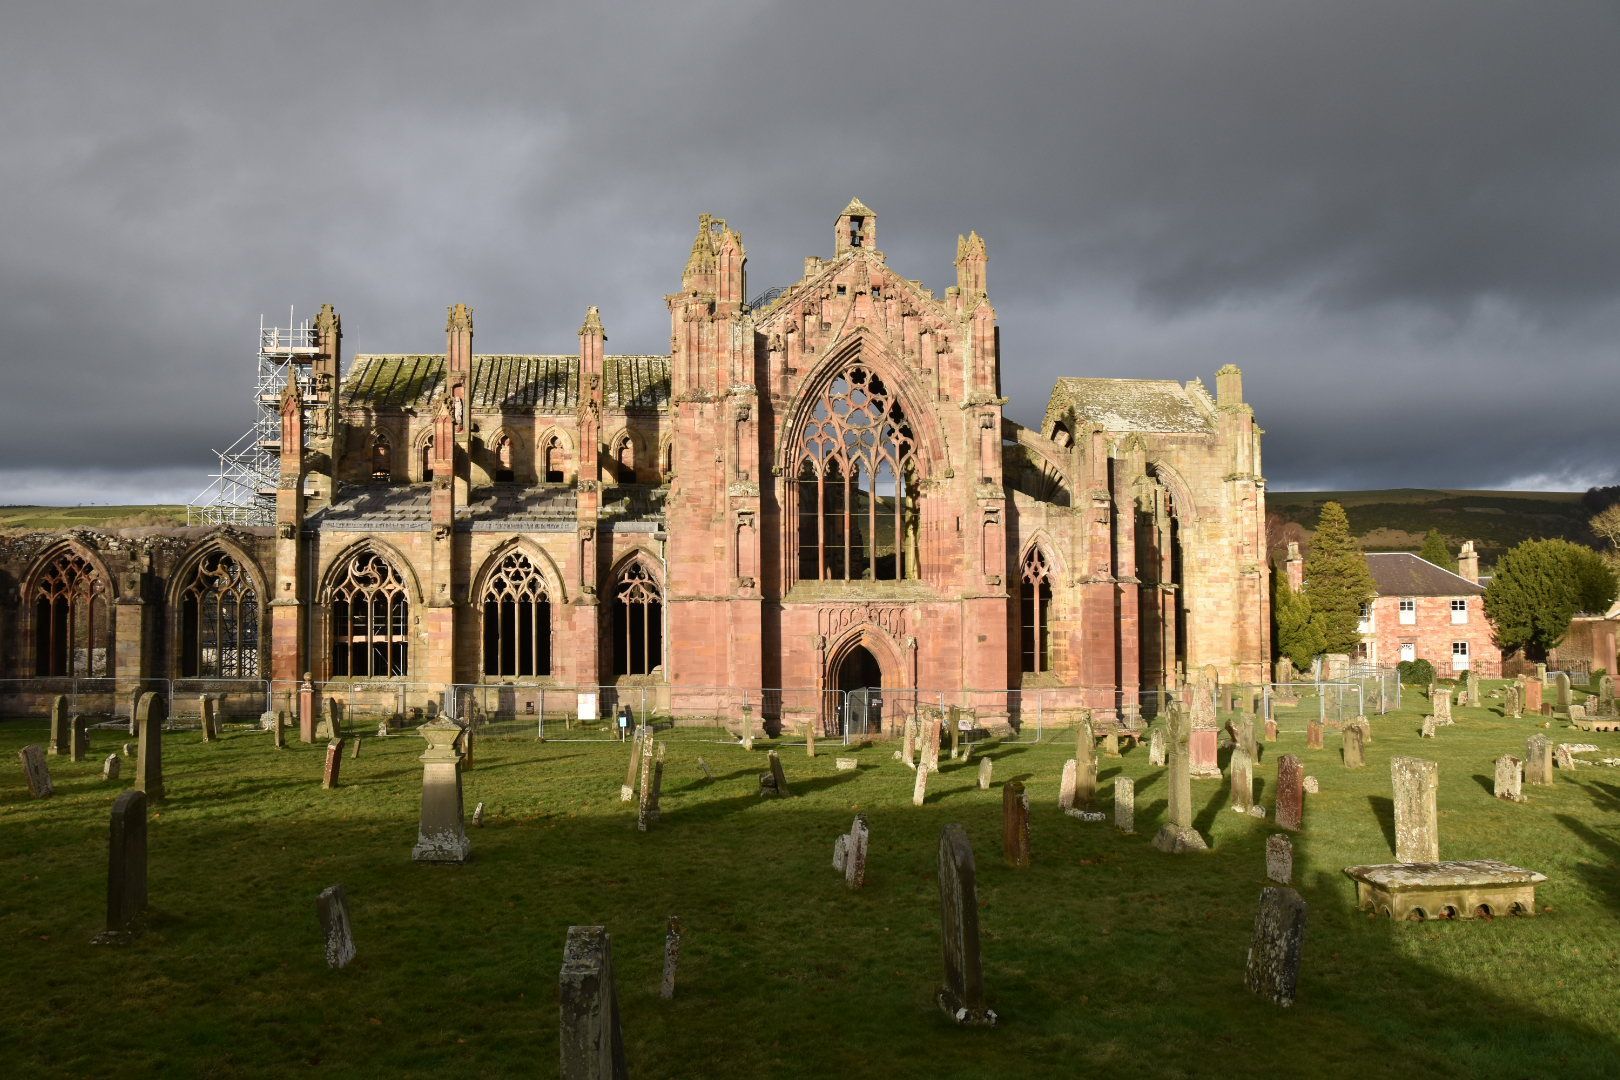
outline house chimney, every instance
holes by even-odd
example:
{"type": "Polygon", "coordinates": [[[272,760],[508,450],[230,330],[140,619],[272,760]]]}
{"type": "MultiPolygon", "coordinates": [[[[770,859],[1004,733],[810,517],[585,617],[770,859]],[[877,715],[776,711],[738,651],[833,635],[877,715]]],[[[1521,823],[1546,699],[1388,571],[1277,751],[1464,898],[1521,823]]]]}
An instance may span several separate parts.
{"type": "Polygon", "coordinates": [[[1479,584],[1479,558],[1473,541],[1469,540],[1464,542],[1459,552],[1457,573],[1462,577],[1475,584],[1479,584]]]}

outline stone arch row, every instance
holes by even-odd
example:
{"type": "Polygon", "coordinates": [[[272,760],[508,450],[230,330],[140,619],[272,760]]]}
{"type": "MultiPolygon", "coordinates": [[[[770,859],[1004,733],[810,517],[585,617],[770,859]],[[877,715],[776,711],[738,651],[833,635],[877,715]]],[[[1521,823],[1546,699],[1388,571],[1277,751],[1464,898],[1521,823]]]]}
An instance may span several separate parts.
{"type": "MultiPolygon", "coordinates": [[[[545,430],[537,443],[536,474],[541,482],[560,483],[577,470],[575,437],[566,427],[554,426],[545,430]]],[[[648,461],[649,446],[647,436],[623,426],[608,439],[608,464],[620,482],[632,482],[648,461]]],[[[394,440],[383,428],[372,428],[368,442],[370,476],[377,481],[393,480],[396,472],[394,440]]],[[[433,478],[434,431],[427,426],[411,440],[411,456],[405,472],[411,482],[424,482],[433,478]]],[[[514,479],[511,437],[504,428],[498,428],[481,441],[492,459],[492,474],[497,483],[514,479]]],[[[669,478],[673,465],[673,440],[666,436],[659,440],[657,457],[651,462],[660,477],[669,478]]]]}

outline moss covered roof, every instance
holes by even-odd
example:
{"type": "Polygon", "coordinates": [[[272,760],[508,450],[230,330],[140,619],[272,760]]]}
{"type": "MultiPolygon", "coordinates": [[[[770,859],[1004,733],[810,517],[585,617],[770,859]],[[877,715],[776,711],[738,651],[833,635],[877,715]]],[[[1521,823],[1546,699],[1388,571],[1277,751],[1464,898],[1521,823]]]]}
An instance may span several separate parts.
{"type": "MultiPolygon", "coordinates": [[[[579,407],[579,357],[568,355],[474,355],[470,406],[476,410],[559,412],[579,407]]],[[[444,381],[446,360],[443,355],[358,355],[341,388],[343,404],[374,408],[425,408],[444,381]]],[[[670,397],[670,362],[667,356],[623,355],[604,357],[604,398],[607,408],[629,410],[666,408],[670,397]]]]}
{"type": "Polygon", "coordinates": [[[1058,420],[1074,424],[1094,423],[1111,432],[1206,433],[1214,431],[1212,419],[1206,407],[1184,386],[1171,380],[1100,378],[1060,378],[1054,386],[1042,427],[1048,433],[1058,420]]]}

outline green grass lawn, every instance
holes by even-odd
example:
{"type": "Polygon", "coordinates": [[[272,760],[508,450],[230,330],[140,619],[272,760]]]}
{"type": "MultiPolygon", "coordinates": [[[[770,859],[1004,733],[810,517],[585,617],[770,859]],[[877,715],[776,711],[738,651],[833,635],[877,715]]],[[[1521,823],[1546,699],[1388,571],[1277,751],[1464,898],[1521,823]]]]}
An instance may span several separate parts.
{"type": "MultiPolygon", "coordinates": [[[[329,1075],[555,1075],[558,973],[567,926],[602,922],[612,932],[630,1069],[633,1077],[772,1076],[1613,1076],[1620,1043],[1620,769],[1583,768],[1513,806],[1490,796],[1493,758],[1522,749],[1535,724],[1468,707],[1435,741],[1416,737],[1423,699],[1409,690],[1407,710],[1374,720],[1367,769],[1344,771],[1335,750],[1306,752],[1302,719],[1290,718],[1256,770],[1269,808],[1279,753],[1298,752],[1321,784],[1296,843],[1296,879],[1311,908],[1297,1005],[1283,1011],[1246,993],[1242,974],[1271,825],[1225,810],[1225,782],[1194,781],[1197,826],[1213,841],[1209,854],[1166,856],[1148,843],[1165,813],[1166,771],[1148,766],[1146,747],[1101,764],[1103,798],[1119,774],[1137,778],[1137,836],[1063,817],[1055,803],[1069,736],[988,744],[997,784],[978,792],[975,762],[944,765],[922,809],[910,806],[913,777],[882,744],[857,751],[859,772],[835,772],[836,745],[782,748],[793,798],[763,801],[755,793],[766,755],[682,732],[669,737],[661,824],[642,835],[618,793],[628,755],[621,745],[484,739],[464,781],[474,859],[463,867],[413,865],[423,740],[367,737],[335,792],[319,787],[324,747],[273,748],[268,734],[238,728],[210,746],[194,731],[165,735],[167,798],[150,816],[150,911],[144,934],[128,947],[91,946],[104,918],[107,817],[116,786],[100,782],[100,759],[128,736],[98,732],[91,761],[51,760],[57,797],[29,800],[15,751],[47,735],[40,718],[0,723],[0,935],[7,957],[0,980],[0,1054],[8,1075],[247,1076],[319,1069],[329,1075]],[[1388,758],[1402,753],[1439,760],[1442,856],[1499,858],[1545,872],[1540,917],[1398,925],[1356,912],[1344,865],[1393,860],[1388,758]],[[955,1030],[932,1003],[941,978],[936,852],[942,825],[965,823],[978,857],[986,994],[1003,1021],[996,1030],[955,1030]],[[359,959],[343,972],[324,967],[314,898],[333,882],[347,887],[359,959]],[[1015,872],[1000,859],[1001,781],[1024,778],[1033,799],[1033,867],[1015,872]],[[851,894],[831,867],[832,843],[858,809],[872,822],[868,884],[851,894]],[[657,998],[665,918],[677,913],[686,928],[676,999],[657,998]],[[476,802],[489,807],[482,829],[470,824],[476,802]]],[[[1556,740],[1596,742],[1620,755],[1620,737],[1554,730],[1556,740]]]]}

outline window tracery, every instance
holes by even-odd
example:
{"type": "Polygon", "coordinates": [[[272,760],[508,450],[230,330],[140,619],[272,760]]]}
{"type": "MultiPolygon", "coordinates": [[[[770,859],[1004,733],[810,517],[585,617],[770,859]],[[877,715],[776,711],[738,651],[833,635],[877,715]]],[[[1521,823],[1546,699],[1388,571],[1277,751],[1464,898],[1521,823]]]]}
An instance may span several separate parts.
{"type": "Polygon", "coordinates": [[[1038,673],[1051,671],[1050,644],[1048,629],[1050,608],[1053,594],[1051,583],[1051,567],[1043,551],[1038,547],[1032,547],[1024,559],[1021,572],[1021,670],[1027,673],[1038,673]]]}
{"type": "Polygon", "coordinates": [[[76,551],[65,549],[41,569],[33,587],[35,655],[35,673],[44,676],[106,677],[109,673],[110,614],[107,584],[91,561],[76,551]]]}
{"type": "Polygon", "coordinates": [[[252,578],[238,561],[224,551],[213,551],[198,561],[180,595],[180,672],[183,677],[224,678],[255,678],[260,672],[259,625],[259,599],[252,578]]]}
{"type": "Polygon", "coordinates": [[[498,566],[488,577],[483,591],[484,675],[498,677],[548,676],[552,673],[552,608],[544,577],[526,554],[515,551],[502,556],[498,566]]]}
{"type": "Polygon", "coordinates": [[[409,606],[406,584],[399,570],[377,552],[363,551],[349,556],[330,593],[332,645],[332,674],[336,677],[400,677],[408,674],[409,606]]]}
{"type": "Polygon", "coordinates": [[[615,585],[614,604],[614,670],[616,675],[649,675],[662,664],[662,597],[658,582],[645,564],[639,560],[632,563],[621,572],[615,585]]]}

